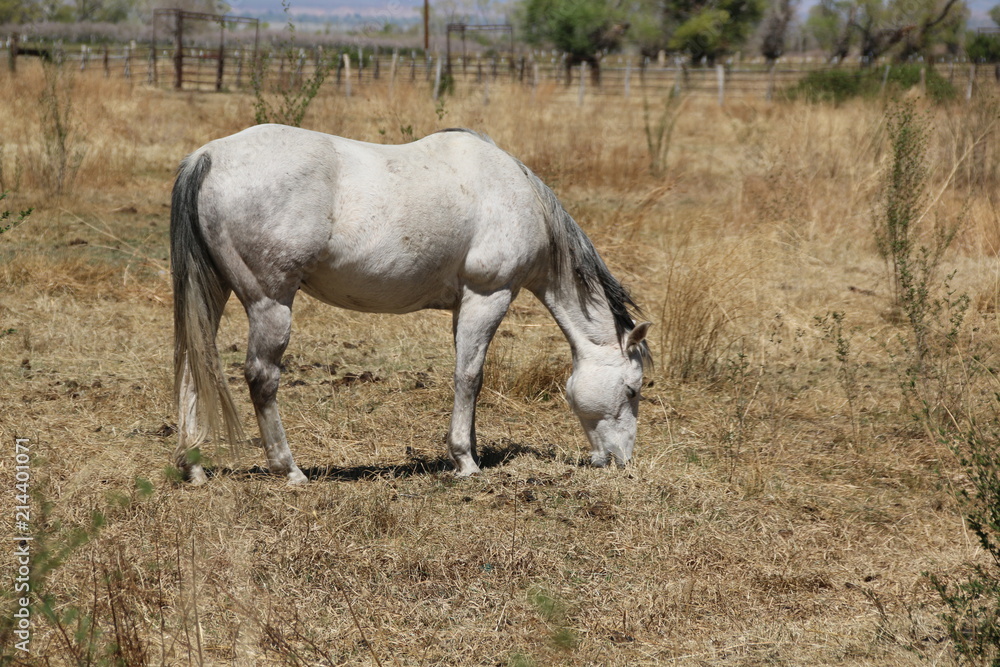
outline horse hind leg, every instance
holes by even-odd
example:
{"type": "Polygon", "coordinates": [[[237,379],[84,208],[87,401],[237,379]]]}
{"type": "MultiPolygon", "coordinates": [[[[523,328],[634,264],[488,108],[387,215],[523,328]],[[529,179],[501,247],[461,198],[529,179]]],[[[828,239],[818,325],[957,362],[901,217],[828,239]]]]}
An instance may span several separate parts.
{"type": "Polygon", "coordinates": [[[307,482],[307,478],[294,462],[280,418],[276,398],[280,376],[280,361],[289,341],[291,326],[291,301],[287,304],[268,299],[263,299],[246,307],[249,323],[249,338],[245,369],[245,374],[271,473],[286,475],[289,482],[295,484],[307,482]]]}

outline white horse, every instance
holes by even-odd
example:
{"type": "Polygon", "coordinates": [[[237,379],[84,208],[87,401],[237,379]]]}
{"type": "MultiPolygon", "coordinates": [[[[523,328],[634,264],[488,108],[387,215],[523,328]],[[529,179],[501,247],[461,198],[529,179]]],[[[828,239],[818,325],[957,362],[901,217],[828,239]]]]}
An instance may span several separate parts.
{"type": "Polygon", "coordinates": [[[591,443],[593,465],[625,464],[633,454],[643,367],[651,359],[645,337],[650,323],[635,324],[628,311],[636,305],[595,251],[593,245],[547,187],[529,169],[485,137],[466,130],[446,130],[406,145],[375,145],[285,126],[263,125],[209,143],[182,161],[172,195],[171,240],[175,327],[175,388],[179,414],[179,440],[174,461],[192,482],[203,483],[207,477],[192,450],[223,426],[231,444],[245,440],[215,345],[220,318],[231,291],[236,293],[249,319],[245,375],[271,472],[299,484],[307,479],[294,462],[276,404],[282,355],[290,338],[292,303],[299,289],[325,303],[365,312],[404,313],[430,308],[452,310],[456,353],[454,407],[447,439],[449,456],[459,477],[476,473],[475,405],[481,387],[486,350],[509,306],[522,287],[532,292],[546,305],[571,345],[574,369],[565,392],[591,443]]]}

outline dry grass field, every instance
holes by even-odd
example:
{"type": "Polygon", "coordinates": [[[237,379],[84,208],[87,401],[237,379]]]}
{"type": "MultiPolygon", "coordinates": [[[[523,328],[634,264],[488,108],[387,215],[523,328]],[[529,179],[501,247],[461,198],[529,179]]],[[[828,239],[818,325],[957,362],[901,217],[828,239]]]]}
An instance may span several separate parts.
{"type": "MultiPolygon", "coordinates": [[[[207,448],[213,479],[200,489],[177,483],[167,464],[176,441],[172,386],[172,317],[167,248],[172,172],[185,153],[253,122],[253,98],[242,94],[181,94],[80,74],[56,84],[54,105],[42,68],[0,74],[0,189],[12,191],[0,208],[35,208],[26,222],[0,236],[0,484],[5,532],[1,552],[3,656],[17,664],[233,665],[950,665],[956,661],[927,572],[953,578],[987,557],[966,530],[958,495],[966,476],[947,444],[920,417],[919,400],[957,420],[988,417],[1000,290],[1000,154],[995,101],[918,109],[929,129],[926,235],[936,222],[961,221],[933,282],[934,295],[968,294],[971,302],[955,345],[933,342],[925,371],[907,391],[911,331],[893,303],[889,273],[874,246],[872,224],[888,159],[885,108],[875,102],[828,106],[689,98],[680,109],[663,175],[652,176],[645,127],[663,114],[658,100],[565,101],[556,89],[493,88],[487,105],[480,90],[434,103],[425,89],[364,88],[348,99],[322,91],[303,126],[367,141],[397,143],[454,125],[486,132],[550,184],[655,325],[650,335],[656,367],[648,374],[634,462],[624,470],[586,467],[588,445],[561,392],[569,370],[569,348],[544,308],[527,293],[519,298],[493,343],[478,418],[483,474],[457,481],[444,461],[444,440],[451,404],[452,354],[448,313],[383,316],[342,311],[299,297],[279,397],[292,449],[312,482],[296,489],[265,473],[263,451],[250,447],[234,456],[207,448]],[[32,608],[30,654],[13,649],[11,584],[14,574],[15,438],[27,438],[30,451],[32,582],[59,622],[32,608]],[[57,134],[52,108],[66,121],[57,134]]],[[[247,320],[234,299],[223,321],[218,343],[248,430],[254,422],[242,371],[247,320]]]]}

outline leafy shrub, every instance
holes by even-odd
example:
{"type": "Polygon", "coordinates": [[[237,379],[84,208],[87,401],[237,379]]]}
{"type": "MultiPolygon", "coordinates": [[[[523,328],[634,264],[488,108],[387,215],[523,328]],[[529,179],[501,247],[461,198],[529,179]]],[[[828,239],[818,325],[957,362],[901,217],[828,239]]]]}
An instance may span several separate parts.
{"type": "MultiPolygon", "coordinates": [[[[786,97],[791,100],[801,100],[839,104],[856,97],[874,98],[880,95],[883,89],[882,81],[885,77],[885,94],[894,97],[919,85],[920,81],[920,71],[926,66],[917,64],[892,65],[886,78],[884,68],[871,68],[851,70],[842,68],[814,71],[809,73],[795,85],[785,91],[786,97]]],[[[933,69],[928,67],[925,76],[926,95],[934,102],[940,103],[956,98],[956,91],[952,84],[933,69]]]]}
{"type": "MultiPolygon", "coordinates": [[[[20,211],[16,216],[10,211],[5,209],[0,211],[0,234],[7,232],[23,223],[32,212],[33,209],[29,209],[20,211]]],[[[8,196],[8,192],[0,192],[0,202],[8,196]]]]}
{"type": "Polygon", "coordinates": [[[971,422],[964,436],[952,445],[967,478],[967,486],[958,493],[964,508],[967,525],[989,557],[986,564],[972,564],[969,572],[962,580],[950,582],[931,574],[929,580],[947,607],[942,619],[958,655],[972,663],[1000,666],[1000,462],[1000,434],[995,426],[998,414],[984,423],[971,422]]]}

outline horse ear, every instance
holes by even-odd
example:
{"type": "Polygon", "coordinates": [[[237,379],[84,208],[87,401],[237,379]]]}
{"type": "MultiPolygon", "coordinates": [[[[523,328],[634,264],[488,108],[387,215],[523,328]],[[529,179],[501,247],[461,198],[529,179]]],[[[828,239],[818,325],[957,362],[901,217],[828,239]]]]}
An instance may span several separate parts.
{"type": "Polygon", "coordinates": [[[626,350],[630,349],[642,342],[645,338],[652,323],[648,321],[645,321],[635,326],[627,335],[625,347],[626,350]]]}

